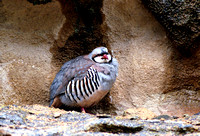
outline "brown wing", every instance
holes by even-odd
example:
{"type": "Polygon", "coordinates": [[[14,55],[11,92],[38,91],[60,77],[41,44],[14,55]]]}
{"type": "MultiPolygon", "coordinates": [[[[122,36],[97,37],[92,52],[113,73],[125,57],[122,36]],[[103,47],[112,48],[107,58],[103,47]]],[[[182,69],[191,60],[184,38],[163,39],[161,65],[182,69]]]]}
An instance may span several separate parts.
{"type": "Polygon", "coordinates": [[[50,91],[50,107],[55,97],[60,95],[63,94],[64,94],[66,87],[69,82],[70,81],[74,79],[75,80],[84,78],[85,75],[86,77],[87,71],[91,66],[95,64],[95,63],[86,56],[80,56],[67,62],[62,66],[60,71],[57,74],[51,86],[50,91]]]}

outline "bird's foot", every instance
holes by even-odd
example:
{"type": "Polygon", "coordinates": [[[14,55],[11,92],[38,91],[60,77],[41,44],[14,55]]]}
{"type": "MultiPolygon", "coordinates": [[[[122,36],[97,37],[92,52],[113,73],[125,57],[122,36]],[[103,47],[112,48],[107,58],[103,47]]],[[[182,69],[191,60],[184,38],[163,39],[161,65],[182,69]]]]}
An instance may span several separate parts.
{"type": "Polygon", "coordinates": [[[82,107],[81,110],[82,113],[86,113],[85,109],[82,107]]]}

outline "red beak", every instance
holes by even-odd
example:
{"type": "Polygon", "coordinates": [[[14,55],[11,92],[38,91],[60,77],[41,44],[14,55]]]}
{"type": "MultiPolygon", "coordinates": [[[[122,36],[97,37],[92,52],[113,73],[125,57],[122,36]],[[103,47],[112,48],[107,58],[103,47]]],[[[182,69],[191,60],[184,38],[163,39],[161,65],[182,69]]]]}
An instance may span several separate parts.
{"type": "Polygon", "coordinates": [[[102,57],[102,59],[108,59],[108,57],[105,53],[102,57]]]}

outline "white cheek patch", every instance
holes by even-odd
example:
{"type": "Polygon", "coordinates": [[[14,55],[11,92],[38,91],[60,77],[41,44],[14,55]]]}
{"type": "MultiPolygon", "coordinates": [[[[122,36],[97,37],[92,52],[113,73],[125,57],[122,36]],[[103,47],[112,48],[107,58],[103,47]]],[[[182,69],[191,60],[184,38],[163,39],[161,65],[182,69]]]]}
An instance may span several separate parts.
{"type": "Polygon", "coordinates": [[[98,56],[93,59],[98,63],[104,63],[105,61],[105,59],[102,59],[102,56],[98,56]]]}
{"type": "Polygon", "coordinates": [[[107,62],[109,62],[112,58],[110,54],[108,54],[107,57],[108,57],[107,62]]]}
{"type": "Polygon", "coordinates": [[[93,59],[98,63],[107,63],[112,59],[110,54],[107,55],[108,59],[102,59],[102,56],[98,56],[93,59]]]}

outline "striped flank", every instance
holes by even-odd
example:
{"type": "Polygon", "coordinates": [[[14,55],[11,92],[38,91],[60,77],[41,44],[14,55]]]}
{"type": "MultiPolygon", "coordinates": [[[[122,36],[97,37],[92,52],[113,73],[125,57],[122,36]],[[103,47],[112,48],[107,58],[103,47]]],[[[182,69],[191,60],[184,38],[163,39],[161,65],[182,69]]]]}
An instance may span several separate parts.
{"type": "Polygon", "coordinates": [[[92,67],[90,67],[87,72],[87,74],[83,79],[79,80],[71,80],[66,87],[65,95],[70,101],[78,103],[76,102],[78,102],[88,98],[99,88],[100,84],[100,78],[97,71],[92,67]]]}

